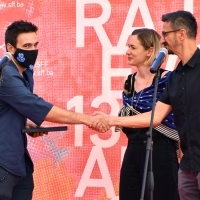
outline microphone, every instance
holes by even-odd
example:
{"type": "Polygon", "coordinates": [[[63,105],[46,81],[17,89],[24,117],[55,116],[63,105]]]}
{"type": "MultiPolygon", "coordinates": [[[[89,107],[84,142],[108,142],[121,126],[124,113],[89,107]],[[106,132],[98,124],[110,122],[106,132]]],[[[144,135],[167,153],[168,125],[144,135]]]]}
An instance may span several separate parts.
{"type": "Polygon", "coordinates": [[[151,67],[150,70],[151,73],[156,73],[156,72],[160,67],[163,62],[164,57],[168,54],[168,50],[165,48],[160,48],[160,49],[156,58],[155,58],[151,67]]]}
{"type": "Polygon", "coordinates": [[[6,63],[12,59],[12,57],[11,53],[7,52],[5,53],[4,54],[4,55],[0,61],[0,70],[2,70],[6,63]]]}

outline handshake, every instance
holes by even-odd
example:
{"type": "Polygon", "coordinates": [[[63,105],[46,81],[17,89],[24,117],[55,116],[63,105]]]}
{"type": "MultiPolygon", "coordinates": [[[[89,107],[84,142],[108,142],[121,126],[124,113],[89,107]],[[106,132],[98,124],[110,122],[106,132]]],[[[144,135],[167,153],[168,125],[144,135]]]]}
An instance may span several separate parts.
{"type": "Polygon", "coordinates": [[[89,117],[89,121],[90,121],[88,125],[88,127],[99,132],[102,132],[103,133],[109,130],[112,125],[113,127],[112,117],[111,117],[108,115],[102,112],[98,111],[97,111],[93,113],[92,116],[89,117]]]}

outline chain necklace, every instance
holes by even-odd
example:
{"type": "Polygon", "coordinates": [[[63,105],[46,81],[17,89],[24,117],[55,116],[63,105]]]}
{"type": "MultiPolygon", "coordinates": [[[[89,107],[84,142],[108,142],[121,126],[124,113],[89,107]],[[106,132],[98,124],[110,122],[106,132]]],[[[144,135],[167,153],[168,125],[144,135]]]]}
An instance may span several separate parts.
{"type": "MultiPolygon", "coordinates": [[[[138,103],[141,96],[141,93],[142,95],[144,88],[140,93],[140,94],[137,100],[135,106],[135,110],[136,108],[138,103]]],[[[133,108],[133,104],[134,98],[135,90],[133,91],[132,102],[132,106],[133,108]]]]}
{"type": "MultiPolygon", "coordinates": [[[[137,105],[143,92],[145,88],[146,89],[149,81],[151,77],[151,75],[149,77],[144,88],[141,91],[135,105],[135,109],[136,109],[137,105]]],[[[135,96],[135,93],[136,91],[135,91],[135,86],[133,86],[132,105],[131,106],[133,107],[134,97],[135,96]]],[[[135,81],[134,81],[134,84],[135,84],[135,81]]],[[[136,79],[135,79],[136,80],[136,79]]]]}

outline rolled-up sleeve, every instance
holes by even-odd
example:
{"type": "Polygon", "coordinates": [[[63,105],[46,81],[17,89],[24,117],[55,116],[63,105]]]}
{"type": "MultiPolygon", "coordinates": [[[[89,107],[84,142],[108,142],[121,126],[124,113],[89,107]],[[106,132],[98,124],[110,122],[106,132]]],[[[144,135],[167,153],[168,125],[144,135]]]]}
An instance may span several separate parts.
{"type": "Polygon", "coordinates": [[[169,93],[169,80],[168,82],[165,89],[162,94],[160,98],[159,97],[159,101],[161,101],[163,103],[170,105],[171,103],[170,104],[169,93]]]}

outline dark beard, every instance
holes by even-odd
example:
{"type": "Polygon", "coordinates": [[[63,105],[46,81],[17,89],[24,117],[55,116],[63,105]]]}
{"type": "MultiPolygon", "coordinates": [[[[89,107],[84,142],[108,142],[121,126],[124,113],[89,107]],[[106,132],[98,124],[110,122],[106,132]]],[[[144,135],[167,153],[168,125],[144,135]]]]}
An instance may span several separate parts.
{"type": "Polygon", "coordinates": [[[174,55],[174,52],[170,49],[168,47],[168,43],[167,42],[163,42],[162,44],[168,51],[168,55],[174,55]]]}
{"type": "Polygon", "coordinates": [[[171,55],[175,55],[173,51],[169,49],[168,50],[168,54],[171,55]]]}

